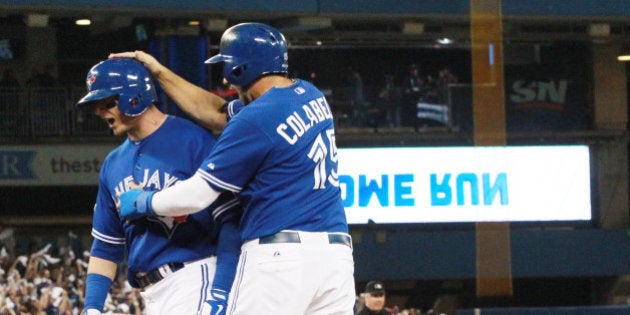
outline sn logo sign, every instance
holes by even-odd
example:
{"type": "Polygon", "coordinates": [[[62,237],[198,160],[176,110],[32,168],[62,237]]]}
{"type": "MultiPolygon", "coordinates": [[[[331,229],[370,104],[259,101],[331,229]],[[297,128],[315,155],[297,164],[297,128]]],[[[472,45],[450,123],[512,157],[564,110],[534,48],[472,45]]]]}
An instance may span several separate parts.
{"type": "Polygon", "coordinates": [[[522,103],[538,101],[549,101],[560,104],[565,104],[568,85],[568,80],[559,80],[558,82],[550,81],[547,82],[537,81],[532,82],[523,80],[518,80],[513,83],[512,88],[513,93],[510,96],[510,100],[515,103],[522,103]]]}

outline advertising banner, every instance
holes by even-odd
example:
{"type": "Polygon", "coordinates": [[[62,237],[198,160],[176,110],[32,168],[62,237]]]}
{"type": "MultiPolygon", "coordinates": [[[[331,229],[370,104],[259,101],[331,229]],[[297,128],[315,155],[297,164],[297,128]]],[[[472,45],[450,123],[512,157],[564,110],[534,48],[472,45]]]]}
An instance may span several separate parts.
{"type": "Polygon", "coordinates": [[[591,201],[589,151],[588,146],[525,146],[521,147],[467,147],[339,149],[339,179],[349,224],[384,223],[488,222],[555,221],[578,221],[591,219],[591,201]]]}
{"type": "Polygon", "coordinates": [[[100,168],[106,156],[117,145],[109,144],[101,145],[60,145],[0,146],[0,186],[34,186],[97,185],[100,168]]]}
{"type": "MultiPolygon", "coordinates": [[[[589,158],[589,148],[585,146],[516,146],[506,147],[339,148],[339,182],[349,224],[366,224],[369,220],[379,223],[427,223],[505,221],[515,222],[528,221],[578,221],[591,219],[591,192],[589,158]]],[[[0,186],[96,186],[101,165],[107,155],[116,145],[0,146],[0,186]]]]}

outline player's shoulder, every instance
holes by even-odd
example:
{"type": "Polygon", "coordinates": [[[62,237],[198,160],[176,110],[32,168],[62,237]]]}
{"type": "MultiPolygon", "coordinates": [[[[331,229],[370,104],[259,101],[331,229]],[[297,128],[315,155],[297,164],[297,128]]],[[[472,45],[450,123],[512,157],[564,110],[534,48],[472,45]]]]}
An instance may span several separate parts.
{"type": "Polygon", "coordinates": [[[127,150],[131,147],[131,141],[127,136],[124,141],[108,153],[106,157],[106,160],[110,160],[114,159],[119,156],[124,155],[127,150]]]}
{"type": "Polygon", "coordinates": [[[299,79],[292,79],[293,83],[291,85],[284,87],[271,89],[268,93],[263,94],[259,99],[261,103],[266,102],[281,102],[286,105],[298,103],[299,106],[304,105],[301,103],[323,96],[323,93],[315,86],[311,82],[299,79]]]}
{"type": "Polygon", "coordinates": [[[278,111],[282,112],[295,110],[290,106],[302,106],[305,102],[323,95],[315,86],[310,83],[310,82],[298,79],[293,79],[293,83],[285,87],[275,87],[270,89],[245,107],[248,109],[241,111],[244,113],[248,113],[249,116],[259,116],[261,112],[269,112],[278,111]]]}
{"type": "Polygon", "coordinates": [[[202,127],[189,119],[172,115],[168,115],[167,120],[169,132],[173,132],[173,135],[179,135],[183,136],[190,135],[198,136],[206,138],[207,137],[213,137],[210,131],[202,127]]]}
{"type": "Polygon", "coordinates": [[[107,169],[111,165],[115,165],[116,162],[121,160],[125,158],[129,149],[131,145],[129,138],[126,138],[125,141],[116,147],[108,153],[103,161],[101,169],[107,169]]]}
{"type": "Polygon", "coordinates": [[[203,130],[203,128],[192,121],[186,118],[181,117],[173,115],[167,115],[167,119],[166,121],[170,128],[185,128],[193,130],[203,130]]]}
{"type": "Polygon", "coordinates": [[[292,79],[295,83],[294,90],[294,92],[298,94],[307,93],[321,93],[321,91],[311,82],[306,80],[298,79],[292,79]]]}
{"type": "Polygon", "coordinates": [[[238,123],[234,124],[243,124],[253,126],[258,126],[263,129],[271,125],[279,120],[284,120],[297,109],[313,100],[323,96],[323,94],[313,85],[310,82],[298,79],[294,79],[292,84],[286,87],[274,87],[247,105],[236,104],[242,106],[236,111],[239,115],[234,115],[230,120],[238,123]]]}

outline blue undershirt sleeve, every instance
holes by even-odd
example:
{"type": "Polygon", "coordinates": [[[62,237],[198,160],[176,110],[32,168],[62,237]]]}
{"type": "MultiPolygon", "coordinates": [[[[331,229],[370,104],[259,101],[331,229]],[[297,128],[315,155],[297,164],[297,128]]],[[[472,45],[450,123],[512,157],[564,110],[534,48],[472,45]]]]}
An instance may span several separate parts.
{"type": "Polygon", "coordinates": [[[89,273],[86,278],[86,283],[85,302],[84,309],[96,309],[100,311],[100,312],[104,311],[104,304],[112,282],[110,278],[103,275],[93,273],[89,273]]]}
{"type": "Polygon", "coordinates": [[[215,276],[212,285],[212,289],[219,289],[228,292],[230,291],[235,275],[240,254],[241,240],[237,225],[234,221],[225,222],[221,225],[217,249],[217,264],[215,276]]]}

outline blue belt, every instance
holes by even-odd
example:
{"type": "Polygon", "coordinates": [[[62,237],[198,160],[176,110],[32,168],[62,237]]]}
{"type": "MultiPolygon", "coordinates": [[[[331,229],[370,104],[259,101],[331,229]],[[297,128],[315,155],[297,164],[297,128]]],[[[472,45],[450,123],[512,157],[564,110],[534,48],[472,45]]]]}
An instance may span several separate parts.
{"type": "MultiPolygon", "coordinates": [[[[259,238],[259,244],[289,243],[301,243],[300,237],[298,232],[287,231],[283,231],[277,233],[259,238]]],[[[338,244],[345,245],[352,248],[352,241],[350,236],[345,234],[328,233],[328,238],[329,244],[338,244]]]]}
{"type": "Polygon", "coordinates": [[[138,288],[143,289],[148,286],[156,283],[160,281],[165,278],[169,274],[175,272],[183,268],[186,265],[183,263],[168,263],[148,272],[144,273],[137,273],[134,277],[133,282],[138,288]]]}

